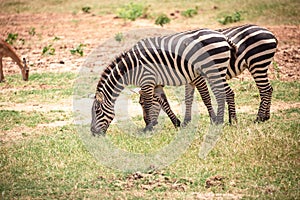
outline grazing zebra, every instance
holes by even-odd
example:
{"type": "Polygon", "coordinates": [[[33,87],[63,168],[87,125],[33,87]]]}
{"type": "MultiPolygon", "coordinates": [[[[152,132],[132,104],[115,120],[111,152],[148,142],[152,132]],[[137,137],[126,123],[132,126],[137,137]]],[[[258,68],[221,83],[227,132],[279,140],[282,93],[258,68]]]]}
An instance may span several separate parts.
{"type": "Polygon", "coordinates": [[[144,100],[146,126],[145,130],[151,130],[153,126],[150,113],[152,105],[154,90],[155,86],[160,85],[170,85],[174,86],[185,85],[191,82],[198,76],[202,75],[206,77],[211,87],[218,104],[217,115],[213,122],[219,123],[223,123],[224,119],[225,93],[224,85],[226,84],[226,69],[229,64],[231,47],[224,35],[218,32],[207,29],[192,30],[171,35],[144,39],[140,41],[128,51],[124,53],[117,59],[120,62],[114,62],[110,65],[115,67],[110,67],[103,72],[97,86],[94,102],[92,106],[92,113],[91,132],[94,134],[104,134],[114,117],[114,105],[117,98],[126,85],[133,85],[141,87],[141,95],[144,100]]]}
{"type": "MultiPolygon", "coordinates": [[[[231,79],[241,74],[246,69],[248,69],[253,77],[259,90],[261,101],[257,115],[256,122],[269,120],[270,116],[270,109],[272,93],[273,90],[267,75],[267,71],[276,51],[278,41],[271,32],[264,28],[254,25],[244,25],[236,27],[224,29],[219,31],[229,38],[229,39],[236,47],[236,54],[231,56],[230,64],[227,71],[226,79],[231,79]]],[[[209,95],[207,92],[207,88],[205,80],[200,76],[190,84],[186,85],[185,90],[185,97],[186,110],[184,122],[183,124],[187,124],[191,119],[191,109],[193,100],[194,88],[196,86],[209,112],[212,112],[211,100],[209,95]]],[[[226,91],[226,101],[228,105],[229,115],[229,123],[236,119],[236,112],[234,98],[234,93],[229,87],[225,87],[226,91]]],[[[172,110],[164,104],[160,103],[166,100],[166,98],[156,100],[160,97],[155,97],[153,103],[153,112],[152,119],[156,121],[161,105],[166,107],[163,109],[171,113],[172,110]],[[154,109],[159,109],[158,111],[154,109]]],[[[164,93],[161,87],[160,92],[160,96],[164,93]]],[[[171,116],[173,121],[176,116],[171,116]]],[[[141,104],[143,109],[145,105],[141,104]]],[[[141,99],[140,102],[144,102],[141,99]]]]}

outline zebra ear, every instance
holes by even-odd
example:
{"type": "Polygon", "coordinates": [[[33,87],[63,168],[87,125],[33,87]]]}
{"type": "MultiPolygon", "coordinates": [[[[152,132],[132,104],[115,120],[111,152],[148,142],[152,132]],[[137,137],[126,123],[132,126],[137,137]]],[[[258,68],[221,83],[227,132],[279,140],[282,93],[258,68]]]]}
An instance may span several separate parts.
{"type": "Polygon", "coordinates": [[[103,103],[104,99],[104,95],[101,93],[97,91],[95,95],[97,101],[100,101],[98,102],[103,103]]]}

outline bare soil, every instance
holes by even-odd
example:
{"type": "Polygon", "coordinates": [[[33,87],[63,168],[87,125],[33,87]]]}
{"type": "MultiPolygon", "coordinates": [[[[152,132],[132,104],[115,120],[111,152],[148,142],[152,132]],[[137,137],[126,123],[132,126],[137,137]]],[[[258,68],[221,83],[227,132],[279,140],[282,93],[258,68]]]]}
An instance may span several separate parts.
{"type": "MultiPolygon", "coordinates": [[[[18,39],[24,39],[25,44],[18,40],[14,44],[15,49],[21,57],[25,57],[29,63],[30,68],[30,72],[60,72],[71,71],[75,72],[79,71],[80,67],[91,52],[108,39],[113,38],[117,33],[140,28],[159,28],[151,20],[141,19],[132,22],[130,21],[125,22],[121,19],[115,18],[115,15],[99,16],[95,16],[91,14],[86,14],[80,13],[76,15],[68,14],[22,14],[0,15],[0,37],[5,39],[9,33],[18,33],[18,39]],[[70,50],[77,47],[80,43],[84,44],[84,56],[70,54],[70,50]],[[42,55],[42,49],[51,43],[55,49],[55,55],[42,55]],[[30,35],[29,31],[35,27],[35,35],[30,35]],[[56,36],[60,40],[53,40],[56,36]]],[[[267,28],[274,32],[279,42],[279,46],[274,60],[276,64],[271,64],[269,70],[270,79],[275,79],[283,81],[300,81],[300,69],[298,65],[300,62],[300,26],[283,26],[268,26],[267,28]]],[[[19,104],[4,102],[0,103],[0,109],[34,110],[45,111],[56,109],[71,111],[72,107],[71,98],[64,102],[60,102],[56,105],[37,105],[33,103],[19,104]]],[[[4,75],[13,74],[20,74],[20,71],[16,64],[9,58],[4,58],[4,75]]],[[[193,28],[200,28],[195,25],[188,25],[172,23],[163,28],[165,29],[181,31],[193,28]]],[[[101,48],[101,50],[109,53],[101,53],[101,60],[107,63],[111,60],[110,49],[101,48]]],[[[272,111],[288,107],[299,107],[299,104],[285,105],[274,105],[272,107],[272,111]]],[[[10,92],[16,90],[7,85],[0,86],[2,91],[10,92]]],[[[238,79],[252,79],[250,73],[246,71],[238,79]]],[[[238,109],[242,112],[256,112],[246,106],[238,109]]],[[[52,85],[43,85],[39,88],[52,88],[52,85]]],[[[174,111],[181,109],[177,106],[173,106],[174,111]]],[[[28,87],[21,90],[34,89],[28,87]]],[[[213,29],[218,27],[208,27],[213,29]]]]}
{"type": "MultiPolygon", "coordinates": [[[[95,16],[91,14],[86,14],[80,13],[76,15],[66,14],[22,14],[0,15],[0,37],[6,39],[8,33],[19,33],[18,39],[25,39],[25,44],[21,45],[21,41],[17,41],[14,45],[19,55],[26,58],[29,62],[31,72],[40,71],[44,72],[53,71],[61,72],[62,71],[77,71],[87,55],[104,41],[115,36],[119,32],[140,28],[158,27],[151,20],[141,19],[133,22],[127,21],[126,23],[121,19],[117,19],[114,15],[100,16],[95,16]],[[42,48],[52,43],[56,50],[54,56],[41,56],[42,48]],[[71,55],[70,50],[77,47],[80,43],[84,44],[84,56],[71,55]],[[34,27],[36,34],[33,36],[28,33],[34,27]],[[59,37],[61,40],[53,41],[54,37],[59,37]]],[[[278,51],[275,56],[275,61],[278,67],[271,65],[269,73],[271,79],[278,79],[284,81],[291,81],[300,80],[300,73],[298,65],[300,61],[300,26],[284,26],[268,26],[267,28],[274,32],[279,41],[278,51]]],[[[20,73],[18,68],[8,57],[4,61],[4,70],[5,74],[20,73]]],[[[200,28],[196,26],[180,24],[172,23],[164,27],[171,30],[181,31],[193,28],[200,28]]],[[[246,73],[239,78],[246,78],[250,75],[246,73]]],[[[221,28],[219,27],[208,27],[211,28],[221,28]]]]}

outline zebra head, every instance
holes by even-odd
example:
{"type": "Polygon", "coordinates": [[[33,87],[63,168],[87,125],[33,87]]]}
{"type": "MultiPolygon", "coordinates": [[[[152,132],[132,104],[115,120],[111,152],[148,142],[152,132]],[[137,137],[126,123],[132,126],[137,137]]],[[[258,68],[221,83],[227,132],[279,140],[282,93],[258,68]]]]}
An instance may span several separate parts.
{"type": "Polygon", "coordinates": [[[110,124],[114,117],[114,114],[112,106],[109,103],[105,97],[102,92],[97,91],[95,97],[95,99],[92,106],[92,114],[91,131],[94,136],[99,135],[105,135],[106,132],[110,124]]]}

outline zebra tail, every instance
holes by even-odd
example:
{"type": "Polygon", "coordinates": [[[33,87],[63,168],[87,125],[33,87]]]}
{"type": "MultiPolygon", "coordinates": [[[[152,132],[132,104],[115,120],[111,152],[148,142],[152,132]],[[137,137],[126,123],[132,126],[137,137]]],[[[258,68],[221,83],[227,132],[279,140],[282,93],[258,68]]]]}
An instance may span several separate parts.
{"type": "Polygon", "coordinates": [[[238,46],[237,48],[236,44],[234,44],[227,36],[226,39],[228,43],[230,46],[231,57],[232,57],[236,58],[237,56],[238,46]]]}

